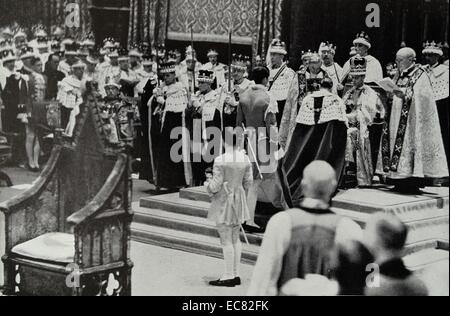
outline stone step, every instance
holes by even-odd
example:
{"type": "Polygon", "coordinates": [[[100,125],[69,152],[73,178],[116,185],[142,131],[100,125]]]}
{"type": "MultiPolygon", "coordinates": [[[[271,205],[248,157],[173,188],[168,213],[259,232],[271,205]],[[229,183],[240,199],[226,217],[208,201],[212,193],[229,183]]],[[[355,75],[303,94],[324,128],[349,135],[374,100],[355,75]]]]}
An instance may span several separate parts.
{"type": "Polygon", "coordinates": [[[196,201],[184,199],[179,196],[179,193],[174,193],[172,194],[162,195],[143,198],[140,201],[139,206],[143,208],[158,209],[178,214],[185,215],[195,216],[205,218],[207,217],[209,207],[211,203],[200,201],[196,201]]]}
{"type": "MultiPolygon", "coordinates": [[[[205,218],[166,211],[139,207],[139,203],[134,203],[133,208],[135,212],[135,218],[132,224],[132,238],[137,241],[164,247],[174,249],[210,256],[218,258],[222,258],[222,250],[216,230],[212,223],[208,222],[205,218]]],[[[448,251],[449,244],[448,240],[427,239],[416,242],[410,242],[407,246],[405,259],[409,268],[419,271],[436,263],[448,259],[448,251]]],[[[250,264],[256,263],[258,250],[263,238],[263,235],[248,235],[250,245],[243,244],[243,261],[250,264]]],[[[360,225],[364,225],[365,219],[370,215],[346,210],[336,209],[334,211],[338,214],[352,218],[360,223],[360,225]]]]}
{"type": "Polygon", "coordinates": [[[449,253],[447,250],[437,249],[427,249],[408,255],[403,258],[406,267],[412,271],[420,271],[428,267],[430,267],[441,262],[448,261],[449,259],[449,253]]]}
{"type": "Polygon", "coordinates": [[[204,187],[191,187],[193,188],[189,188],[181,189],[179,194],[181,198],[196,201],[208,202],[212,201],[206,190],[204,187]]]}
{"type": "MultiPolygon", "coordinates": [[[[449,214],[448,207],[423,210],[420,206],[419,208],[401,212],[392,212],[396,215],[410,228],[410,232],[408,244],[411,244],[432,239],[438,239],[449,240],[449,214]]],[[[181,198],[178,193],[156,196],[141,199],[140,204],[141,207],[166,211],[177,214],[206,218],[207,216],[210,203],[203,201],[197,201],[189,199],[181,198]]],[[[337,214],[348,217],[354,220],[364,228],[367,220],[371,214],[368,212],[364,212],[334,207],[333,209],[337,214]]],[[[191,194],[202,194],[200,188],[194,188],[192,189],[186,189],[184,192],[191,192],[191,194]]],[[[256,219],[258,223],[267,221],[268,215],[258,215],[256,219]]],[[[424,203],[431,203],[429,207],[436,204],[434,200],[429,201],[424,203]]],[[[182,194],[187,198],[186,193],[182,194]]]]}
{"type": "MultiPolygon", "coordinates": [[[[421,242],[426,242],[430,240],[436,241],[437,240],[448,240],[449,236],[449,221],[448,210],[441,211],[435,210],[434,212],[430,212],[427,217],[421,216],[424,214],[419,214],[415,219],[414,216],[403,216],[402,221],[409,227],[409,234],[407,244],[409,245],[421,242]]],[[[349,210],[338,208],[333,208],[332,210],[339,215],[347,217],[355,221],[364,229],[367,221],[370,217],[371,214],[349,210]]]]}
{"type": "MultiPolygon", "coordinates": [[[[219,237],[217,229],[213,223],[202,217],[187,215],[156,209],[142,208],[137,203],[132,205],[135,213],[134,218],[135,223],[143,224],[161,227],[195,234],[218,238],[219,237]]],[[[247,237],[250,244],[256,245],[260,245],[263,238],[263,234],[247,234],[247,237]]],[[[241,240],[244,241],[246,240],[241,232],[241,240]]]]}
{"type": "Polygon", "coordinates": [[[333,200],[333,206],[339,208],[365,213],[390,212],[400,216],[405,215],[411,215],[410,212],[415,216],[423,212],[429,214],[431,210],[437,210],[446,211],[448,216],[449,196],[449,192],[448,188],[434,187],[428,187],[422,190],[423,194],[419,195],[406,195],[397,193],[385,188],[369,189],[363,189],[359,188],[340,192],[333,200]]]}
{"type": "MultiPolygon", "coordinates": [[[[348,191],[340,193],[335,199],[333,205],[333,210],[336,214],[347,217],[355,221],[363,228],[372,213],[380,211],[395,214],[408,226],[410,231],[406,250],[408,265],[417,270],[441,262],[448,253],[449,226],[448,189],[446,194],[439,188],[427,188],[427,194],[423,196],[403,196],[381,189],[360,189],[356,192],[348,191]]],[[[171,248],[215,257],[222,258],[222,251],[217,231],[213,224],[206,219],[210,205],[210,198],[203,187],[183,189],[178,193],[142,198],[139,203],[134,203],[135,220],[132,226],[132,233],[135,240],[171,248]]],[[[248,235],[250,245],[245,245],[244,260],[250,263],[254,263],[257,257],[258,250],[264,235],[248,235]]],[[[264,206],[258,210],[264,215],[258,215],[257,222],[266,221],[269,213],[264,206]]]]}
{"type": "MultiPolygon", "coordinates": [[[[141,208],[156,209],[162,210],[177,214],[184,215],[194,216],[199,217],[206,218],[211,204],[210,202],[200,201],[182,198],[177,192],[172,194],[162,195],[143,198],[140,200],[139,205],[141,208]]],[[[270,216],[263,214],[257,214],[255,219],[257,223],[264,223],[269,220],[270,216]]]]}
{"type": "Polygon", "coordinates": [[[428,250],[443,250],[448,252],[449,251],[448,246],[443,246],[443,242],[442,244],[440,240],[432,239],[428,239],[430,240],[426,240],[414,243],[407,244],[405,248],[404,255],[407,256],[423,251],[428,250]]]}
{"type": "MultiPolygon", "coordinates": [[[[197,254],[209,256],[217,258],[223,258],[222,249],[218,238],[200,235],[166,228],[143,224],[135,223],[131,223],[131,229],[132,239],[136,241],[154,245],[167,248],[179,250],[197,254]]],[[[254,264],[257,259],[259,247],[254,245],[249,245],[243,244],[242,261],[243,263],[254,264]]]]}
{"type": "Polygon", "coordinates": [[[332,210],[335,214],[352,219],[364,229],[367,221],[370,216],[370,214],[364,213],[338,208],[333,207],[332,210]]]}
{"type": "MultiPolygon", "coordinates": [[[[205,218],[197,216],[188,215],[155,209],[151,209],[140,207],[137,203],[133,203],[133,208],[135,212],[134,222],[138,223],[157,226],[177,230],[213,237],[218,237],[217,230],[213,224],[205,218]]],[[[445,230],[447,218],[443,218],[441,222],[441,226],[444,230],[439,233],[436,229],[434,238],[427,237],[430,235],[427,225],[433,225],[435,220],[423,221],[406,223],[410,229],[410,235],[407,243],[408,253],[416,252],[425,249],[433,249],[437,247],[439,241],[446,243],[448,249],[448,241],[444,240],[449,237],[445,230]],[[423,229],[417,228],[416,225],[424,227],[423,229]]],[[[334,208],[333,210],[336,214],[347,217],[357,222],[364,229],[366,221],[370,215],[368,214],[334,208]]],[[[247,238],[251,244],[260,245],[262,241],[263,234],[247,234],[247,238]]],[[[241,240],[244,241],[242,234],[241,235],[241,240]]]]}
{"type": "MultiPolygon", "coordinates": [[[[449,192],[447,188],[432,187],[423,189],[424,195],[402,195],[391,191],[385,188],[369,189],[353,189],[341,192],[333,199],[333,206],[338,209],[344,210],[354,214],[358,213],[365,214],[372,214],[378,212],[388,212],[396,215],[405,222],[427,220],[449,216],[449,192]]],[[[180,191],[180,197],[186,199],[194,201],[209,202],[210,200],[209,196],[203,187],[196,187],[184,189],[180,191]]],[[[357,218],[364,218],[364,215],[358,215],[357,218]]]]}
{"type": "MultiPolygon", "coordinates": [[[[406,213],[410,212],[417,213],[422,210],[428,210],[435,209],[448,212],[449,198],[449,192],[447,188],[432,187],[423,189],[424,195],[402,195],[391,191],[385,188],[369,189],[353,189],[339,192],[333,201],[333,206],[337,208],[369,214],[382,211],[401,212],[406,213]]],[[[205,202],[209,202],[210,198],[204,187],[195,187],[180,190],[180,197],[189,200],[205,202]]]]}

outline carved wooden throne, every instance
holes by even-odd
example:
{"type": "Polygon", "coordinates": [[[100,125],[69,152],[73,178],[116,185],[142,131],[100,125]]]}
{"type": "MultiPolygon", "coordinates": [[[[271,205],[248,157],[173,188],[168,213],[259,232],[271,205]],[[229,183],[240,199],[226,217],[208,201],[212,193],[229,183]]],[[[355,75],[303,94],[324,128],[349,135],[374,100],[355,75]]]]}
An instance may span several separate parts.
{"type": "Polygon", "coordinates": [[[73,138],[69,141],[61,140],[54,148],[46,168],[30,190],[11,200],[0,205],[0,210],[5,213],[6,250],[3,259],[5,267],[5,293],[15,295],[74,295],[78,296],[105,295],[126,296],[131,294],[131,271],[133,265],[129,258],[130,238],[130,225],[132,220],[131,201],[132,184],[130,173],[130,156],[124,149],[109,144],[103,131],[102,123],[96,103],[82,106],[73,138]]]}

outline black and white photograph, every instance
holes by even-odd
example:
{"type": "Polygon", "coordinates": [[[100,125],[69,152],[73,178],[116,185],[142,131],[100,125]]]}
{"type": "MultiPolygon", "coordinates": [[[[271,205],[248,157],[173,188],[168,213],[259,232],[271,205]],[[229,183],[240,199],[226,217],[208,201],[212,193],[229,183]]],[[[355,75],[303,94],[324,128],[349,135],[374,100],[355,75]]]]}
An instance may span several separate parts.
{"type": "Polygon", "coordinates": [[[178,298],[166,311],[218,314],[224,312],[277,312],[279,305],[271,304],[273,297],[388,296],[449,296],[449,0],[0,0],[0,299],[21,296],[133,296],[178,298]]]}

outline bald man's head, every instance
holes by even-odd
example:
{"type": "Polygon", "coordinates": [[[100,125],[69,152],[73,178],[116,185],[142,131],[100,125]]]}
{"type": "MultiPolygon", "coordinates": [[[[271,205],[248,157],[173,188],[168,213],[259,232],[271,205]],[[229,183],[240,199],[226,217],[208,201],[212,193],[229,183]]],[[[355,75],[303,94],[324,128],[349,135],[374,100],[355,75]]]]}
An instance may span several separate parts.
{"type": "Polygon", "coordinates": [[[312,198],[321,200],[327,203],[329,202],[336,189],[337,185],[337,179],[335,170],[331,166],[331,165],[324,161],[315,161],[308,165],[305,169],[303,175],[302,186],[303,192],[306,198],[312,198]]]}
{"type": "Polygon", "coordinates": [[[413,48],[407,47],[403,47],[405,48],[401,48],[397,53],[397,56],[402,56],[410,58],[416,58],[416,53],[413,48]]]}
{"type": "Polygon", "coordinates": [[[398,68],[400,72],[405,70],[409,68],[415,62],[416,58],[416,53],[413,49],[408,47],[405,47],[400,49],[397,53],[396,57],[396,61],[398,68]]]}

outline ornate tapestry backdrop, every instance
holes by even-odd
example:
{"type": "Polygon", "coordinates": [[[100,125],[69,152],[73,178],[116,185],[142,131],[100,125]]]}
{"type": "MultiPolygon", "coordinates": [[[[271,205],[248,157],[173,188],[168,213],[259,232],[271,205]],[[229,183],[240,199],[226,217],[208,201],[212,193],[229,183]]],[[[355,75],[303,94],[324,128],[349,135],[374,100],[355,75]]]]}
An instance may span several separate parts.
{"type": "Polygon", "coordinates": [[[130,17],[129,34],[128,38],[130,43],[147,42],[151,43],[153,45],[162,43],[166,40],[167,24],[167,20],[169,0],[130,0],[130,17]]]}
{"type": "Polygon", "coordinates": [[[91,31],[91,18],[89,8],[92,4],[92,0],[13,0],[0,0],[0,26],[10,24],[16,21],[21,25],[29,28],[36,24],[41,23],[49,29],[53,26],[58,25],[63,26],[65,21],[65,9],[68,3],[77,3],[80,8],[80,29],[76,32],[81,34],[91,31]]]}
{"type": "Polygon", "coordinates": [[[229,39],[228,33],[232,24],[233,26],[233,43],[240,44],[252,45],[253,37],[257,23],[258,4],[258,0],[170,0],[168,39],[173,40],[190,41],[191,37],[190,30],[190,25],[193,24],[194,41],[227,43],[229,39]]]}

